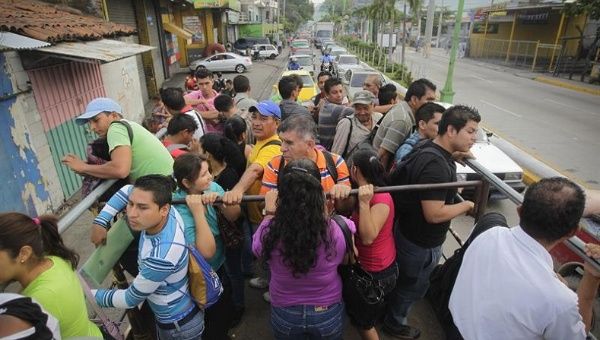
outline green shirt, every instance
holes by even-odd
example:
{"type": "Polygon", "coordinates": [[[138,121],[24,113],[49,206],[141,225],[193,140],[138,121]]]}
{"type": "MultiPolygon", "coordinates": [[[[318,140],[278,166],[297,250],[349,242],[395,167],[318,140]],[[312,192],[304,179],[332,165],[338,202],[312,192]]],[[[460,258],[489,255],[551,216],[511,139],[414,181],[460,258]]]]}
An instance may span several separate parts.
{"type": "MultiPolygon", "coordinates": [[[[209,259],[207,261],[215,271],[219,270],[225,261],[225,250],[223,241],[220,235],[220,231],[217,220],[217,214],[213,205],[207,205],[205,213],[206,219],[210,229],[215,239],[216,247],[216,253],[209,259]]],[[[196,235],[195,222],[190,210],[186,204],[176,204],[175,207],[180,214],[184,223],[184,231],[186,243],[194,245],[195,243],[196,235]]],[[[222,187],[215,182],[211,182],[210,188],[204,192],[214,192],[221,196],[225,193],[222,187]]],[[[183,190],[179,189],[174,192],[173,197],[174,200],[184,200],[187,195],[183,190]]]]}
{"type": "Polygon", "coordinates": [[[127,121],[131,127],[133,134],[133,143],[130,142],[130,138],[126,126],[117,123],[110,125],[107,135],[107,140],[110,153],[118,146],[127,146],[131,147],[132,157],[132,161],[129,178],[133,182],[138,178],[143,176],[153,174],[168,175],[172,174],[173,158],[163,144],[151,133],[143,127],[135,122],[127,121]]]}
{"type": "Polygon", "coordinates": [[[71,267],[70,263],[56,256],[48,256],[47,258],[53,262],[52,267],[42,273],[31,282],[22,292],[23,295],[33,298],[49,313],[59,321],[60,329],[62,338],[79,337],[93,337],[102,338],[102,334],[97,326],[89,320],[83,291],[77,276],[71,267]]]}

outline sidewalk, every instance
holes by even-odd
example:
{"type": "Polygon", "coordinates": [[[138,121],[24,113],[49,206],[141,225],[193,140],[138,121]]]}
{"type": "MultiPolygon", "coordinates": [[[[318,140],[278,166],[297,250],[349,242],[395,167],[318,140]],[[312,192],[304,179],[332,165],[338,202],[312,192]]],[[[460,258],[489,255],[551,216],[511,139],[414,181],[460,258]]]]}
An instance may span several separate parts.
{"type": "MultiPolygon", "coordinates": [[[[532,72],[522,68],[516,68],[500,64],[492,63],[477,59],[472,59],[468,58],[460,58],[461,62],[471,63],[499,71],[512,73],[516,76],[533,80],[551,85],[568,89],[582,93],[596,95],[600,96],[600,85],[596,84],[591,84],[575,80],[569,80],[567,74],[563,74],[558,77],[555,77],[548,73],[532,72]]],[[[449,61],[449,56],[443,48],[432,48],[430,53],[431,57],[443,58],[449,61]]],[[[406,47],[405,55],[408,60],[408,56],[412,57],[423,54],[422,50],[416,53],[414,47],[406,47]]],[[[397,47],[393,56],[394,61],[400,62],[401,58],[401,46],[397,47]]]]}

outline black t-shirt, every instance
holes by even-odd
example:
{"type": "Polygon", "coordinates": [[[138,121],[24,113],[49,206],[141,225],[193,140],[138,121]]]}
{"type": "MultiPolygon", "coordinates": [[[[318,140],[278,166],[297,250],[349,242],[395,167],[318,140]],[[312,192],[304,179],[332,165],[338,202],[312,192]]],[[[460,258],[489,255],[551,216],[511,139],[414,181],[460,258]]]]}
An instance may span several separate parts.
{"type": "Polygon", "coordinates": [[[230,190],[236,185],[240,178],[237,172],[231,166],[227,166],[221,173],[214,178],[215,182],[221,186],[225,191],[230,190]]]}
{"type": "MultiPolygon", "coordinates": [[[[403,235],[410,241],[423,248],[433,248],[443,244],[451,221],[431,224],[425,220],[420,202],[424,200],[445,201],[446,204],[453,204],[457,189],[443,189],[439,190],[413,191],[399,194],[394,199],[396,203],[397,223],[403,235]]],[[[456,182],[456,165],[449,152],[431,141],[416,145],[412,153],[408,156],[404,175],[393,176],[394,184],[424,184],[456,182]]]]}

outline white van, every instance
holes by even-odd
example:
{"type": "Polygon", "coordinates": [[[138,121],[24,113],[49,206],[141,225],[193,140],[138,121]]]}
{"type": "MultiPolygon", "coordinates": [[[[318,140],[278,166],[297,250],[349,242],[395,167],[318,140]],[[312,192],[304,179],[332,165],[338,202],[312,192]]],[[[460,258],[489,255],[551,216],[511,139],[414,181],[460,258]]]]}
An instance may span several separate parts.
{"type": "Polygon", "coordinates": [[[266,58],[275,59],[279,54],[278,50],[277,49],[274,45],[270,44],[257,44],[253,46],[253,54],[257,51],[258,51],[260,56],[264,58],[266,58]]]}

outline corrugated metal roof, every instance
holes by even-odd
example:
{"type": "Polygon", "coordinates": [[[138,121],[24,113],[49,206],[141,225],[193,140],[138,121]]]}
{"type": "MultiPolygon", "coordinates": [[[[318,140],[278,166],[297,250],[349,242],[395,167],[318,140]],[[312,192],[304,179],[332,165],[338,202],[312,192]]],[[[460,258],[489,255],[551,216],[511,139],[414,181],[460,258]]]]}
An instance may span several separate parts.
{"type": "Polygon", "coordinates": [[[40,52],[63,55],[80,59],[91,59],[100,60],[104,62],[110,62],[149,51],[155,48],[155,47],[106,39],[101,40],[84,42],[67,42],[61,43],[55,46],[40,48],[40,52]]]}
{"type": "Polygon", "coordinates": [[[51,44],[46,42],[34,39],[20,35],[9,32],[0,32],[0,50],[11,49],[22,50],[31,49],[35,49],[43,47],[50,46],[51,44]]]}

